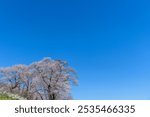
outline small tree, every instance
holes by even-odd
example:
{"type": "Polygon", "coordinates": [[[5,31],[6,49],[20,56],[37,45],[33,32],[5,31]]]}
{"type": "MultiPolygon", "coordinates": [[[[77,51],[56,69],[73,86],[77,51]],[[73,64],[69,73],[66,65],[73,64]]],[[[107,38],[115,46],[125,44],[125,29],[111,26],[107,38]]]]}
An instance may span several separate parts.
{"type": "Polygon", "coordinates": [[[11,93],[17,94],[27,99],[47,100],[67,99],[71,99],[70,90],[71,92],[71,85],[73,84],[77,84],[76,75],[75,71],[71,68],[69,67],[67,62],[60,60],[53,60],[49,58],[44,58],[43,60],[36,62],[33,63],[27,66],[25,65],[19,65],[11,67],[5,68],[1,68],[0,71],[0,78],[1,76],[0,87],[1,91],[3,90],[7,91],[11,93]]]}

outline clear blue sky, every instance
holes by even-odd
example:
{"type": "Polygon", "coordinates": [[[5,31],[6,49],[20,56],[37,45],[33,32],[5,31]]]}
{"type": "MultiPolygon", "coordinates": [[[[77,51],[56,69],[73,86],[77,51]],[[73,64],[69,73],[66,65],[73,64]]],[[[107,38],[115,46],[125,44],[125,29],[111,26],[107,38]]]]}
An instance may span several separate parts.
{"type": "Polygon", "coordinates": [[[79,87],[73,87],[72,93],[75,99],[150,99],[150,13],[149,0],[0,0],[0,67],[10,66],[16,64],[28,64],[34,61],[40,60],[44,57],[50,56],[54,59],[62,59],[67,60],[74,69],[78,72],[79,80],[79,87]]]}

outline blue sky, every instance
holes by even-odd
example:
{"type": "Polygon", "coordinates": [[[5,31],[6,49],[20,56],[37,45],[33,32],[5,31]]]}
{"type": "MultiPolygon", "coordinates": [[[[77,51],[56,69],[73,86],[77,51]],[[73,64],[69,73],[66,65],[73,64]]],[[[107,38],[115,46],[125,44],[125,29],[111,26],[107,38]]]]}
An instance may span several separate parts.
{"type": "Polygon", "coordinates": [[[4,0],[6,1],[0,0],[0,67],[10,66],[16,64],[29,64],[34,61],[36,61],[48,56],[54,59],[60,59],[67,60],[73,68],[77,71],[79,78],[79,86],[73,87],[72,92],[75,99],[125,99],[150,99],[150,9],[148,0],[74,0],[4,0]]]}

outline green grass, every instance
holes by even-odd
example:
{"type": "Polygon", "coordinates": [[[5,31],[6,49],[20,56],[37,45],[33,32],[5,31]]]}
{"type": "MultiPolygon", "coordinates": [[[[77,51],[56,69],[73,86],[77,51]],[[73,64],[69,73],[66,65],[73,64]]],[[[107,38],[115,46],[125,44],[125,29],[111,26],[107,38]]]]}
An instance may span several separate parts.
{"type": "Polygon", "coordinates": [[[10,97],[6,94],[0,94],[0,100],[18,100],[12,97],[10,97]]]}
{"type": "Polygon", "coordinates": [[[24,98],[19,96],[19,95],[6,92],[0,92],[0,100],[27,100],[24,98]]]}

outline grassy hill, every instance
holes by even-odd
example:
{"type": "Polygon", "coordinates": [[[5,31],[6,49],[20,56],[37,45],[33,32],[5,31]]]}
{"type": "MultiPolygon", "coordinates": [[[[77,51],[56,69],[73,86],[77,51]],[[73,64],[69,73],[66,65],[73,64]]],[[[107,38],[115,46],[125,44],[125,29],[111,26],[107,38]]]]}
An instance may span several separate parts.
{"type": "Polygon", "coordinates": [[[9,93],[0,93],[0,100],[27,100],[17,95],[9,93]]]}
{"type": "Polygon", "coordinates": [[[16,98],[8,96],[7,94],[0,94],[0,100],[18,100],[16,98]]]}

